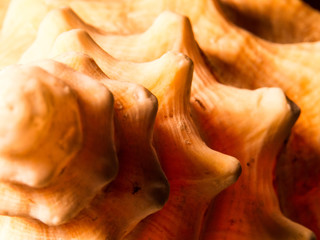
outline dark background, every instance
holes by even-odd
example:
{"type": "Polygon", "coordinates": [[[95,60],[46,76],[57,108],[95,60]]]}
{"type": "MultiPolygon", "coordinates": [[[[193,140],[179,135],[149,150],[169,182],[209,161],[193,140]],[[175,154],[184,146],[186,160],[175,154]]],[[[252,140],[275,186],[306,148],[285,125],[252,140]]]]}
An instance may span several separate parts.
{"type": "Polygon", "coordinates": [[[311,6],[316,9],[320,10],[320,0],[303,0],[303,1],[311,6]]]}

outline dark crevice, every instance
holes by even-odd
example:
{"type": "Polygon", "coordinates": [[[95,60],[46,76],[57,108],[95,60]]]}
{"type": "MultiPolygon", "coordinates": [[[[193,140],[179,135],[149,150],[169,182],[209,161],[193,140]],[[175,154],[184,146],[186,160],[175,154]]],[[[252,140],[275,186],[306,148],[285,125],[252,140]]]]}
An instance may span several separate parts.
{"type": "Polygon", "coordinates": [[[318,0],[303,0],[303,1],[312,7],[318,10],[320,10],[320,1],[318,0]]]}

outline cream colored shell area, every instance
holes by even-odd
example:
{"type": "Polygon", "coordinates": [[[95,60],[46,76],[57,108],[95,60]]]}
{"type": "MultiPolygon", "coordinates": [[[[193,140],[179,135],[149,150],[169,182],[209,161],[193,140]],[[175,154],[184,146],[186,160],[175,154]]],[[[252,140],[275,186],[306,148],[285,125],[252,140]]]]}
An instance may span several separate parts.
{"type": "Polygon", "coordinates": [[[70,160],[70,159],[76,155],[82,144],[82,133],[81,118],[76,96],[69,87],[61,80],[36,67],[26,69],[16,66],[9,67],[0,73],[0,96],[1,100],[0,115],[1,120],[0,131],[0,179],[19,183],[34,187],[42,187],[48,185],[60,172],[70,160]]]}
{"type": "Polygon", "coordinates": [[[118,171],[118,161],[115,150],[113,133],[113,97],[106,87],[89,77],[62,66],[43,62],[48,67],[48,72],[38,66],[24,65],[12,65],[2,70],[0,74],[2,87],[0,93],[2,99],[1,116],[6,121],[1,124],[1,151],[0,214],[35,219],[49,226],[59,225],[68,222],[87,206],[102,188],[115,178],[118,171]],[[51,69],[54,73],[67,72],[68,76],[60,78],[55,74],[48,73],[51,69]]]}

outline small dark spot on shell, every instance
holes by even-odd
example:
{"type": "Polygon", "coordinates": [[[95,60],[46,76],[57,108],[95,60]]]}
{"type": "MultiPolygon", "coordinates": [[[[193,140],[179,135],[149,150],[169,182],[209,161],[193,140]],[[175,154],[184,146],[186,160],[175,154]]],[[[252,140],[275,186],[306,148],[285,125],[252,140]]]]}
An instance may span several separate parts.
{"type": "Polygon", "coordinates": [[[234,225],[235,224],[235,220],[234,219],[230,219],[229,223],[230,221],[230,225],[234,225]]]}
{"type": "Polygon", "coordinates": [[[140,191],[141,189],[141,187],[137,186],[133,186],[132,193],[133,195],[140,191]]]}
{"type": "Polygon", "coordinates": [[[122,117],[123,120],[127,120],[128,118],[128,114],[126,112],[122,117]]]}
{"type": "Polygon", "coordinates": [[[200,100],[196,98],[195,101],[203,110],[206,110],[205,106],[203,104],[200,100]]]}
{"type": "Polygon", "coordinates": [[[141,188],[137,182],[133,182],[132,185],[132,193],[133,195],[140,191],[141,189],[141,188]]]}
{"type": "Polygon", "coordinates": [[[64,167],[59,174],[60,175],[62,175],[65,171],[66,167],[64,167]]]}

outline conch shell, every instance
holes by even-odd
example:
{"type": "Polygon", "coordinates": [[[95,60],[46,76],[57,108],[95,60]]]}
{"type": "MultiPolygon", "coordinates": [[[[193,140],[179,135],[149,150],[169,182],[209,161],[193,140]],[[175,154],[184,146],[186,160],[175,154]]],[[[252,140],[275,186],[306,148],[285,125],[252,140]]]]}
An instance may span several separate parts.
{"type": "MultiPolygon", "coordinates": [[[[271,99],[276,102],[283,102],[284,106],[283,110],[279,110],[279,114],[282,114],[287,111],[288,116],[292,113],[286,109],[286,101],[283,95],[279,89],[275,91],[253,92],[233,89],[229,87],[224,87],[217,83],[206,68],[196,44],[191,42],[193,38],[190,24],[187,19],[171,13],[167,12],[159,16],[159,17],[151,28],[143,34],[123,37],[124,36],[112,36],[100,34],[98,30],[93,30],[84,23],[76,19],[75,22],[80,24],[92,34],[93,37],[102,43],[101,47],[110,49],[118,57],[138,61],[147,60],[156,56],[162,52],[172,49],[186,52],[195,59],[196,67],[195,73],[197,74],[194,80],[194,85],[196,86],[206,83],[208,88],[208,78],[211,79],[212,90],[215,92],[221,92],[224,97],[226,94],[231,96],[235,95],[240,97],[234,98],[236,102],[244,101],[243,107],[247,104],[249,95],[254,96],[252,101],[254,104],[256,98],[261,105],[262,98],[271,99]],[[169,39],[162,39],[162,44],[159,46],[165,46],[150,53],[141,51],[142,47],[140,44],[145,48],[151,48],[152,40],[149,47],[144,39],[157,39],[157,36],[163,36],[160,29],[170,29],[172,32],[169,39]],[[278,93],[280,97],[278,100],[274,100],[278,93]],[[175,37],[174,33],[178,33],[175,37]]],[[[84,32],[78,30],[74,30],[63,34],[58,37],[57,41],[53,44],[48,44],[47,48],[51,45],[53,45],[54,51],[50,54],[53,56],[61,51],[61,49],[66,49],[62,51],[72,50],[85,52],[91,56],[95,56],[98,63],[106,71],[108,75],[119,79],[119,73],[110,71],[111,65],[117,64],[110,56],[104,53],[100,47],[96,46],[90,37],[84,32]],[[105,54],[105,58],[101,57],[105,54]]],[[[296,224],[290,223],[283,217],[281,217],[277,204],[273,203],[275,197],[274,192],[272,195],[272,172],[269,172],[269,180],[265,177],[260,179],[268,182],[270,190],[266,191],[271,194],[267,197],[264,193],[260,196],[264,204],[268,204],[267,200],[270,196],[270,201],[274,209],[278,209],[279,218],[270,221],[278,222],[278,228],[287,228],[286,236],[293,235],[305,235],[305,239],[309,239],[312,234],[305,229],[296,224]]],[[[280,129],[267,135],[256,134],[261,138],[275,138],[279,140],[278,145],[278,149],[274,150],[270,157],[257,155],[257,159],[274,159],[281,145],[288,133],[297,116],[298,115],[292,115],[292,117],[284,117],[283,120],[283,126],[279,125],[279,119],[282,117],[278,116],[266,124],[266,129],[269,128],[280,129]],[[276,137],[272,134],[281,134],[282,137],[278,136],[276,137]],[[271,124],[272,121],[275,121],[276,125],[271,124]],[[279,130],[287,128],[287,130],[279,130]]],[[[163,224],[160,220],[164,215],[166,207],[154,216],[148,218],[135,229],[134,234],[130,238],[141,238],[149,236],[148,231],[142,230],[150,228],[155,222],[163,224]]],[[[202,105],[199,111],[203,114],[207,115],[207,113],[202,113],[211,109],[206,102],[215,102],[217,101],[215,96],[211,97],[211,101],[203,101],[204,98],[208,99],[213,95],[208,92],[204,94],[201,93],[200,86],[197,90],[193,90],[192,99],[195,99],[194,104],[198,106],[197,109],[202,105]]],[[[53,41],[51,37],[45,42],[40,40],[45,38],[46,34],[45,34],[47,27],[43,22],[42,29],[44,30],[39,31],[37,40],[30,49],[37,49],[37,46],[41,47],[45,43],[52,43],[53,41]]],[[[241,154],[238,152],[236,153],[231,143],[227,148],[225,144],[221,145],[217,144],[219,141],[217,137],[211,136],[211,145],[224,151],[234,155],[241,154]]],[[[215,119],[211,116],[219,116],[216,109],[216,113],[209,116],[202,116],[206,121],[201,122],[200,126],[209,126],[204,132],[208,133],[212,132],[213,135],[217,135],[216,131],[210,130],[213,126],[217,125],[217,130],[220,127],[209,119],[215,119]],[[212,122],[211,124],[206,123],[208,120],[212,122]]],[[[75,14],[69,10],[65,9],[54,12],[65,18],[69,14],[71,15],[71,19],[75,18],[75,14]]],[[[71,23],[65,21],[64,23],[57,18],[60,22],[59,29],[68,29],[72,27],[71,23]]],[[[259,146],[253,145],[253,140],[247,140],[251,142],[248,145],[252,146],[253,152],[260,148],[259,152],[268,147],[263,145],[259,146]]],[[[267,114],[264,112],[269,112],[268,108],[269,102],[267,99],[268,104],[263,107],[259,107],[262,114],[267,114]]],[[[248,134],[253,134],[254,130],[249,127],[258,125],[248,122],[248,134]]],[[[243,136],[243,131],[240,130],[239,137],[236,137],[233,132],[231,139],[237,139],[241,136],[243,136]]],[[[244,163],[247,163],[252,160],[240,155],[244,163]]],[[[160,238],[171,235],[170,230],[169,233],[158,234],[160,238]]],[[[248,233],[247,231],[246,236],[254,237],[254,232],[248,233]]],[[[269,142],[269,140],[255,140],[258,142],[269,142]]],[[[260,194],[252,192],[255,199],[260,194]]],[[[167,223],[163,229],[170,229],[167,223]]],[[[230,120],[226,123],[234,127],[234,123],[230,124],[230,120]]],[[[239,125],[242,130],[247,128],[242,125],[239,125]]],[[[32,51],[27,52],[31,57],[32,60],[32,51]]],[[[222,109],[227,109],[225,106],[220,104],[222,109]]],[[[267,132],[267,130],[258,130],[258,132],[267,132]]],[[[256,212],[256,208],[252,208],[252,213],[256,212]]],[[[246,108],[242,111],[253,111],[246,108]]],[[[228,222],[228,220],[223,221],[221,217],[220,222],[228,222]]],[[[250,152],[247,148],[244,154],[250,152]]],[[[128,66],[124,67],[128,73],[128,66]]],[[[269,160],[269,164],[272,166],[272,161],[269,160]]],[[[233,113],[228,110],[229,115],[233,113]]],[[[44,22],[50,23],[47,19],[44,22]]],[[[223,128],[228,128],[225,124],[223,128]]],[[[222,135],[222,139],[227,137],[222,135]]],[[[252,155],[256,155],[258,153],[252,153],[252,155]]],[[[220,113],[222,117],[225,114],[220,113]]],[[[234,119],[237,119],[236,114],[234,119]]],[[[258,235],[262,233],[257,232],[258,235]]],[[[270,115],[274,117],[276,115],[270,115]]],[[[168,204],[170,205],[170,199],[168,204]]],[[[240,223],[238,226],[241,227],[240,223]]],[[[247,143],[242,144],[246,145],[247,143]]],[[[154,232],[155,230],[150,231],[154,232]]]]}
{"type": "MultiPolygon", "coordinates": [[[[26,97],[19,99],[21,89],[31,83],[31,88],[41,99],[44,83],[56,82],[47,89],[63,88],[67,104],[54,94],[62,110],[49,116],[42,108],[35,110],[47,120],[25,128],[34,120],[22,111],[18,122],[8,122],[0,128],[6,137],[0,151],[2,163],[8,165],[0,175],[0,190],[4,193],[1,199],[3,208],[0,212],[0,235],[7,239],[148,239],[210,239],[214,238],[247,239],[315,239],[314,233],[283,216],[273,186],[273,168],[276,163],[277,186],[283,210],[294,219],[305,224],[317,233],[319,227],[311,219],[317,218],[316,211],[305,216],[301,203],[311,203],[304,208],[317,209],[318,189],[312,181],[294,191],[295,176],[302,182],[310,177],[295,168],[297,156],[314,168],[310,170],[313,181],[318,178],[316,162],[317,154],[317,111],[307,104],[310,97],[318,103],[319,97],[315,94],[319,55],[319,44],[279,45],[268,43],[232,25],[223,17],[216,1],[202,0],[192,4],[184,0],[166,1],[136,0],[132,1],[12,0],[5,18],[0,38],[1,52],[0,67],[20,60],[21,66],[12,66],[0,72],[18,79],[20,90],[12,83],[4,84],[18,93],[12,101],[29,106],[26,97]],[[48,130],[56,120],[63,127],[54,134],[65,134],[74,145],[63,149],[66,156],[62,161],[45,161],[38,168],[31,165],[40,161],[36,153],[48,152],[32,146],[45,141],[48,130]],[[285,94],[294,100],[302,109],[302,113],[278,162],[276,158],[299,114],[299,109],[285,94]],[[24,156],[28,150],[36,155],[12,165],[12,156],[24,156]],[[12,145],[22,132],[33,141],[12,145]],[[28,14],[21,14],[15,22],[13,13],[20,11],[24,6],[29,9],[28,14]],[[223,85],[218,82],[243,88],[273,87],[254,90],[246,90],[223,85]],[[29,164],[29,175],[20,174],[24,163],[29,164]],[[241,167],[237,159],[242,163],[243,176],[232,186],[239,176],[241,167]],[[164,10],[172,10],[185,16],[165,12],[157,17],[164,10]],[[46,15],[50,10],[60,6],[68,6],[72,8],[55,9],[46,15]],[[111,31],[127,35],[111,35],[111,31]],[[170,194],[167,202],[169,188],[166,176],[170,184],[170,194]],[[28,73],[20,79],[21,71],[28,73]],[[48,56],[56,60],[42,60],[48,56]],[[65,109],[73,109],[64,115],[65,109]],[[20,33],[16,31],[19,27],[23,29],[20,33]],[[34,43],[24,52],[34,39],[34,43]]],[[[2,112],[5,117],[15,113],[8,103],[2,112]]],[[[5,99],[11,99],[7,88],[2,93],[5,99]]],[[[61,138],[57,141],[44,143],[59,145],[61,138]]]]}

